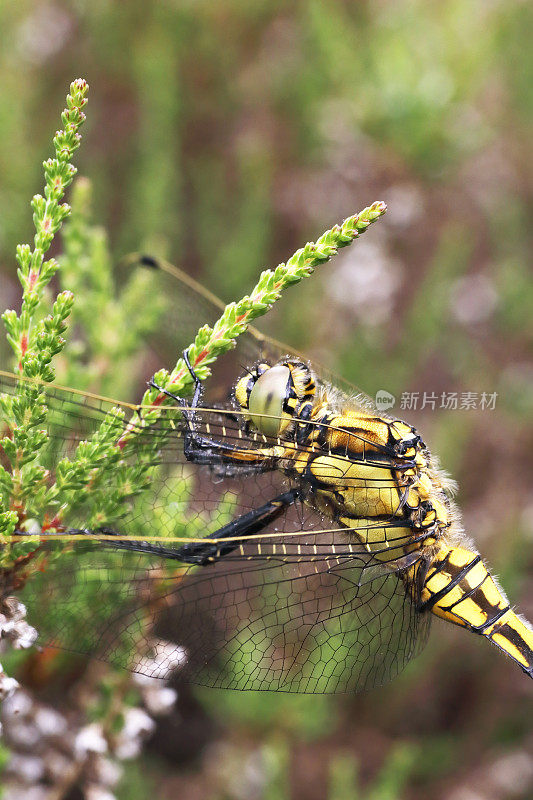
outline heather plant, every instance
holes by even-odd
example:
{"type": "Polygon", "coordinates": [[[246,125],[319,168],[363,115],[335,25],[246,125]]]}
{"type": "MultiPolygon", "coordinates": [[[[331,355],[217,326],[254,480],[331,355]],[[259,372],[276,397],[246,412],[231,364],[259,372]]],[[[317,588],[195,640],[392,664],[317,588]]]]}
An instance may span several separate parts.
{"type": "MultiPolygon", "coordinates": [[[[18,600],[6,596],[20,567],[25,568],[39,541],[38,534],[67,530],[72,508],[85,507],[84,527],[95,528],[120,518],[133,497],[144,494],[144,503],[149,505],[150,472],[167,432],[149,438],[149,446],[138,446],[138,440],[171,400],[151,386],[128,421],[123,410],[113,408],[103,417],[97,429],[70,454],[51,464],[47,455],[49,419],[48,396],[58,373],[63,383],[82,390],[96,387],[106,391],[129,392],[135,375],[133,366],[144,335],[156,326],[163,300],[155,296],[146,304],[150,278],[147,271],[137,270],[117,290],[106,233],[91,221],[90,181],[80,178],[73,188],[72,208],[62,200],[77,171],[71,160],[79,145],[88,89],[85,80],[73,81],[61,119],[64,127],[54,137],[55,157],[44,162],[45,194],[33,197],[34,243],[17,247],[18,276],[22,287],[21,313],[9,309],[2,316],[14,358],[13,371],[19,379],[13,389],[0,395],[2,426],[0,477],[0,528],[2,539],[0,559],[0,638],[20,651],[32,646],[38,633],[25,621],[25,608],[18,600]],[[54,238],[67,218],[61,256],[44,260],[54,238]],[[57,276],[63,289],[53,298],[51,279],[57,276]],[[67,332],[72,337],[67,348],[67,332]]],[[[205,381],[216,358],[231,348],[250,322],[268,311],[287,287],[297,283],[361,235],[385,210],[384,203],[377,202],[324,233],[318,240],[307,244],[275,269],[262,272],[251,294],[225,308],[217,323],[202,326],[187,351],[198,377],[205,381]]],[[[121,749],[139,748],[142,737],[154,727],[150,717],[134,706],[139,694],[147,708],[151,702],[141,688],[131,697],[129,678],[110,678],[109,687],[97,680],[88,693],[100,709],[89,726],[74,726],[57,716],[49,734],[55,741],[60,733],[69,740],[76,760],[90,760],[96,751],[120,757],[121,749]]],[[[176,512],[176,496],[186,509],[193,488],[185,476],[169,489],[169,508],[157,511],[160,526],[180,532],[187,512],[176,512]]],[[[105,613],[88,586],[76,586],[76,613],[65,607],[61,624],[78,629],[77,613],[97,615],[105,625],[105,613]]],[[[193,381],[181,355],[171,371],[159,370],[154,380],[177,395],[188,395],[193,381]]],[[[21,713],[9,698],[4,717],[9,729],[48,711],[35,700],[21,713]]],[[[17,682],[0,670],[0,698],[16,697],[17,682]]],[[[233,502],[223,497],[217,512],[217,524],[233,515],[233,502]]],[[[192,529],[204,534],[213,527],[213,520],[197,515],[192,529]]],[[[34,577],[36,589],[42,588],[46,574],[34,577]]],[[[44,735],[43,747],[53,746],[44,735]]],[[[118,582],[116,602],[120,602],[120,586],[118,582]]]]}
{"type": "MultiPolygon", "coordinates": [[[[529,191],[526,171],[531,107],[531,3],[428,3],[421,0],[366,4],[274,3],[144,3],[141,24],[136,3],[0,3],[2,40],[0,136],[0,309],[19,306],[12,254],[29,227],[28,202],[38,186],[64,83],[82,67],[93,77],[85,138],[74,162],[93,185],[77,176],[66,197],[72,209],[51,252],[61,265],[52,285],[75,292],[66,348],[53,359],[57,383],[124,399],[139,399],[143,381],[162,365],[173,367],[175,327],[157,323],[158,292],[126,314],[126,270],[115,281],[120,255],[133,249],[177,261],[224,299],[239,298],[263,265],[277,264],[309,238],[375,196],[387,201],[391,214],[354,248],[347,248],[328,267],[284,296],[283,311],[268,316],[266,330],[326,363],[371,396],[385,388],[399,399],[403,391],[497,389],[497,409],[489,414],[397,411],[423,430],[444,465],[459,481],[460,501],[510,594],[524,609],[530,607],[531,539],[530,483],[527,479],[533,385],[527,356],[532,346],[529,191]],[[138,312],[154,314],[151,338],[112,360],[134,328],[138,312]],[[78,239],[71,269],[86,271],[82,288],[65,273],[66,235],[80,224],[93,243],[78,239]],[[96,281],[107,284],[105,313],[78,318],[96,281]],[[115,336],[115,310],[128,321],[115,336]],[[337,323],[325,337],[327,314],[337,323]]],[[[133,761],[120,788],[107,791],[128,800],[171,794],[225,797],[238,794],[231,781],[249,775],[248,795],[264,798],[327,794],[325,773],[338,752],[358,755],[355,789],[347,766],[332,776],[331,796],[365,794],[397,745],[406,742],[419,747],[414,773],[398,793],[401,797],[512,793],[518,783],[531,793],[528,758],[530,710],[521,680],[481,645],[472,651],[461,636],[442,632],[397,684],[357,698],[202,692],[200,720],[196,701],[179,705],[179,720],[159,725],[162,736],[146,758],[133,761]],[[262,744],[278,744],[286,768],[270,792],[262,786],[262,744]],[[293,725],[281,740],[280,727],[293,725]]],[[[11,675],[16,657],[28,662],[27,651],[8,651],[0,659],[11,675]]],[[[0,335],[1,368],[12,369],[7,341],[0,335]]],[[[33,712],[29,708],[12,717],[24,734],[33,712]]],[[[158,275],[131,269],[131,280],[159,283],[158,275]]]]}
{"type": "MultiPolygon", "coordinates": [[[[32,199],[33,219],[35,227],[34,247],[24,244],[17,247],[18,276],[22,287],[22,302],[20,315],[13,310],[5,311],[2,317],[6,329],[8,341],[15,355],[15,369],[22,377],[47,381],[53,380],[54,374],[51,364],[53,357],[61,351],[65,343],[62,335],[66,330],[66,321],[71,311],[74,299],[71,291],[60,292],[51,306],[45,290],[60,266],[55,258],[43,260],[55,235],[71,208],[61,201],[76,172],[71,160],[81,141],[79,130],[85,119],[83,109],[87,102],[88,85],[83,79],[72,82],[67,99],[67,105],[62,114],[64,129],[57,132],[53,141],[56,156],[44,162],[45,189],[44,196],[38,194],[32,199]]],[[[11,469],[0,467],[0,489],[1,493],[0,530],[7,535],[12,535],[30,495],[41,492],[47,477],[45,469],[37,463],[39,453],[46,441],[46,434],[42,427],[46,413],[42,391],[21,388],[19,395],[13,398],[2,396],[1,403],[3,422],[5,429],[1,445],[11,469]]],[[[3,560],[7,557],[4,549],[3,560]]]]}
{"type": "MultiPolygon", "coordinates": [[[[37,194],[32,201],[36,231],[33,252],[28,244],[16,249],[23,294],[22,312],[6,311],[3,316],[9,342],[16,357],[16,370],[22,379],[15,396],[3,395],[1,400],[4,423],[9,433],[1,442],[11,468],[0,467],[2,495],[1,525],[5,536],[44,522],[49,531],[68,528],[68,513],[73,504],[90,500],[92,509],[85,521],[85,526],[95,528],[118,519],[124,511],[124,501],[147,489],[154,456],[167,433],[151,437],[150,444],[133,464],[127,457],[136,452],[136,438],[161,415],[161,408],[173,401],[154,388],[149,388],[125,430],[124,411],[112,409],[89,440],[80,443],[73,457],[61,459],[55,467],[55,481],[50,485],[48,469],[38,459],[48,439],[42,427],[47,415],[45,390],[40,381],[52,382],[55,375],[52,359],[63,351],[68,318],[75,307],[74,318],[88,333],[85,343],[73,349],[72,366],[63,368],[64,374],[83,388],[98,366],[100,384],[105,366],[120,365],[121,360],[131,358],[142,335],[154,321],[157,311],[157,297],[151,311],[143,301],[146,277],[132,278],[118,300],[114,297],[110,260],[103,234],[87,223],[88,185],[82,181],[75,194],[76,209],[66,233],[64,255],[60,258],[65,274],[63,281],[76,290],[77,304],[70,288],[60,292],[52,303],[45,289],[60,266],[57,259],[42,260],[55,234],[71,209],[66,203],[59,202],[76,171],[70,161],[80,142],[79,129],[83,121],[88,86],[84,81],[75,81],[67,98],[67,107],[61,116],[66,129],[55,134],[56,157],[45,162],[45,198],[37,194]],[[131,332],[123,337],[118,333],[125,328],[131,332]],[[45,317],[47,303],[52,307],[45,317]]],[[[220,354],[229,350],[250,322],[267,312],[285,289],[310,275],[316,266],[326,261],[364,232],[385,211],[384,203],[377,202],[324,233],[317,241],[307,244],[274,270],[265,270],[249,296],[228,305],[214,327],[202,326],[189,348],[189,358],[200,380],[209,376],[209,367],[220,354]]],[[[179,395],[187,395],[193,381],[182,357],[170,372],[163,370],[155,374],[155,382],[179,395]]],[[[10,547],[6,542],[3,555],[4,566],[21,554],[21,544],[10,547]]]]}
{"type": "MultiPolygon", "coordinates": [[[[105,374],[132,374],[130,366],[144,334],[157,320],[160,297],[146,304],[147,276],[142,271],[134,272],[118,294],[113,282],[112,264],[104,232],[90,223],[90,186],[86,180],[79,181],[74,193],[74,212],[65,233],[63,255],[44,261],[44,256],[71,209],[62,199],[77,170],[70,161],[79,144],[88,88],[84,79],[72,82],[62,118],[64,128],[54,136],[55,157],[44,162],[45,191],[32,199],[35,229],[34,246],[21,245],[17,248],[18,274],[22,287],[21,313],[10,310],[3,315],[8,341],[15,355],[15,372],[20,378],[13,392],[0,395],[3,428],[2,449],[5,461],[0,467],[0,527],[3,537],[1,565],[7,575],[36,546],[33,537],[13,537],[14,532],[30,534],[68,530],[72,508],[84,508],[83,527],[93,530],[121,519],[133,498],[148,490],[156,456],[169,431],[163,426],[139,446],[138,440],[172,400],[156,388],[148,388],[129,421],[123,408],[111,408],[91,435],[79,443],[73,453],[47,462],[49,410],[47,406],[47,387],[54,383],[57,362],[65,381],[82,389],[90,386],[119,386],[121,382],[107,383],[105,374]],[[62,265],[62,289],[52,301],[49,282],[62,265]],[[77,337],[72,347],[65,350],[68,323],[76,323],[77,337]]],[[[205,381],[216,358],[231,348],[250,322],[268,311],[287,287],[297,283],[363,233],[385,210],[384,204],[378,201],[306,245],[274,270],[264,270],[250,295],[228,305],[213,326],[202,326],[187,351],[198,378],[205,381]]],[[[171,371],[161,370],[155,374],[156,383],[178,395],[187,395],[193,385],[189,371],[181,355],[171,371]]],[[[185,479],[182,486],[172,488],[186,499],[192,490],[185,479]]],[[[221,519],[231,514],[231,504],[220,510],[221,519]]],[[[180,531],[180,518],[176,518],[174,529],[180,531]]],[[[199,520],[208,530],[210,519],[199,520]]]]}

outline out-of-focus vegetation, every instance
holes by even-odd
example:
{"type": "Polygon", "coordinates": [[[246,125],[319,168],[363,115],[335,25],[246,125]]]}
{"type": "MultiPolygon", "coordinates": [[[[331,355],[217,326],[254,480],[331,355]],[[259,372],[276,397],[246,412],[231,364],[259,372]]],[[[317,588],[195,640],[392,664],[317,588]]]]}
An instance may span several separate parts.
{"type": "MultiPolygon", "coordinates": [[[[533,367],[531,363],[533,287],[528,259],[530,216],[530,129],[532,106],[531,8],[524,2],[425,2],[414,0],[348,3],[211,1],[38,3],[21,1],[0,7],[3,46],[0,52],[0,306],[16,307],[20,297],[14,262],[14,246],[32,235],[27,201],[41,187],[41,161],[49,155],[50,131],[56,128],[58,101],[72,77],[83,75],[91,84],[91,111],[77,165],[93,182],[94,218],[107,232],[110,257],[117,263],[132,248],[169,257],[227,300],[239,297],[252,286],[261,267],[275,265],[327,227],[378,197],[388,203],[388,215],[352,248],[284,299],[266,322],[279,337],[328,363],[371,395],[383,388],[397,397],[395,412],[415,423],[459,483],[466,528],[495,569],[512,600],[531,619],[533,615],[533,542],[532,451],[533,367]],[[442,392],[498,392],[494,411],[440,409],[442,392]],[[399,410],[403,392],[437,394],[436,408],[399,410]]],[[[329,798],[468,800],[525,799],[533,792],[532,689],[520,670],[474,636],[436,624],[427,649],[395,683],[367,695],[341,698],[196,691],[178,685],[177,711],[162,719],[146,751],[129,766],[116,793],[129,800],[150,796],[306,800],[329,798]]],[[[108,255],[103,232],[91,240],[100,258],[108,255]]],[[[40,691],[59,703],[61,691],[41,687],[40,691]]],[[[26,668],[27,684],[42,683],[26,668]]],[[[131,365],[116,363],[117,373],[131,365]]]]}

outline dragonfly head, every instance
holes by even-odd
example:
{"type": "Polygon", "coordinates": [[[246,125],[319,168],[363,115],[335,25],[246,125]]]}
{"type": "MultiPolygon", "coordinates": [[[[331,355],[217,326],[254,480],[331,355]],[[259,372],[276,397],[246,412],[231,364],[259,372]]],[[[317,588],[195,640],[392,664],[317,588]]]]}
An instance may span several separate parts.
{"type": "Polygon", "coordinates": [[[295,359],[287,358],[274,365],[261,362],[239,379],[235,387],[235,399],[254,427],[266,436],[277,437],[283,434],[305,405],[309,405],[316,391],[314,377],[308,365],[295,359]]]}

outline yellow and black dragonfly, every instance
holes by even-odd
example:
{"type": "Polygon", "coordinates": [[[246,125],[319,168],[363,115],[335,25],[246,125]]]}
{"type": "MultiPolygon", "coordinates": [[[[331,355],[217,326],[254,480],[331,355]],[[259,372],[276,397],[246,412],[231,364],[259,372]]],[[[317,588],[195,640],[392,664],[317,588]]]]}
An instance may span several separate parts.
{"type": "MultiPolygon", "coordinates": [[[[20,511],[20,525],[8,546],[24,547],[11,566],[0,571],[1,594],[19,591],[43,643],[99,658],[152,676],[165,677],[177,668],[185,679],[205,685],[230,688],[314,692],[358,691],[391,680],[425,643],[432,614],[491,640],[533,678],[533,627],[511,608],[505,595],[463,533],[459,513],[451,498],[452,487],[414,427],[377,412],[365,396],[335,387],[305,361],[252,329],[244,338],[245,369],[226,404],[206,404],[192,365],[195,393],[189,402],[161,391],[158,409],[146,409],[57,386],[39,384],[0,372],[1,408],[21,394],[44,404],[47,427],[47,464],[51,481],[60,482],[68,459],[82,455],[103,434],[117,438],[116,454],[109,465],[84,477],[84,486],[72,486],[68,508],[58,508],[52,493],[46,518],[32,519],[31,505],[20,511]],[[127,469],[138,470],[147,491],[129,492],[127,469]],[[105,500],[123,498],[118,511],[108,511],[105,500]]],[[[213,317],[224,305],[177,270],[184,308],[213,317]]],[[[4,437],[11,434],[0,418],[4,437]]]]}

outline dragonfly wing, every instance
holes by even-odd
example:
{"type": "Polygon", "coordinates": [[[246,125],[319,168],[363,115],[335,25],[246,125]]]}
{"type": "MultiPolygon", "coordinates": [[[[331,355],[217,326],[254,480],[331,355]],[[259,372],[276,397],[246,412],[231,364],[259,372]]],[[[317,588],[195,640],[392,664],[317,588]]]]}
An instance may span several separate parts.
{"type": "MultiPolygon", "coordinates": [[[[136,262],[151,269],[151,279],[153,283],[153,294],[157,299],[161,310],[154,335],[149,337],[150,344],[162,363],[173,363],[184,348],[194,341],[198,328],[199,321],[212,326],[224,311],[226,304],[182,270],[162,259],[141,256],[136,262]]],[[[213,376],[208,385],[209,396],[215,399],[224,396],[224,391],[246,367],[250,367],[258,360],[270,360],[274,362],[283,356],[294,355],[289,347],[266,336],[252,325],[237,340],[235,350],[225,354],[213,366],[213,376]]]]}
{"type": "MultiPolygon", "coordinates": [[[[135,407],[60,387],[45,385],[43,391],[48,434],[40,454],[41,463],[49,470],[50,483],[58,478],[58,466],[64,471],[70,461],[75,467],[80,483],[68,495],[69,507],[62,512],[60,522],[62,529],[110,527],[129,536],[202,537],[227,523],[236,514],[254,509],[263,492],[268,500],[290,486],[281,472],[270,472],[268,476],[253,475],[265,468],[261,460],[228,466],[212,455],[210,465],[191,464],[184,455],[184,424],[181,408],[168,406],[159,409],[157,419],[145,427],[135,415],[135,407]],[[106,435],[112,444],[125,444],[122,450],[104,449],[98,469],[83,472],[83,463],[106,435]],[[148,491],[134,494],[127,493],[132,469],[137,482],[144,481],[148,491]]],[[[254,441],[241,430],[241,421],[231,410],[200,410],[196,428],[199,433],[211,436],[225,445],[247,448],[265,446],[263,441],[254,441]]],[[[19,382],[16,377],[3,372],[0,376],[0,392],[16,399],[19,382]]],[[[27,509],[30,517],[54,519],[57,508],[52,506],[27,509]]],[[[31,383],[27,390],[30,403],[42,387],[31,383]]],[[[0,431],[7,432],[3,424],[0,408],[0,431]]]]}
{"type": "Polygon", "coordinates": [[[268,539],[268,532],[260,544],[250,541],[241,554],[229,556],[209,566],[189,568],[151,554],[116,551],[91,541],[74,544],[67,556],[57,557],[57,542],[44,543],[36,557],[42,568],[36,569],[22,594],[30,622],[38,626],[42,644],[92,656],[153,677],[167,677],[176,668],[185,681],[220,688],[318,693],[353,692],[381,684],[393,678],[425,644],[430,618],[416,611],[416,598],[406,591],[400,571],[372,560],[356,548],[349,556],[313,555],[324,534],[309,534],[298,554],[288,538],[268,539]]]}
{"type": "Polygon", "coordinates": [[[169,605],[157,622],[156,631],[163,641],[177,641],[183,646],[185,655],[184,674],[191,681],[208,686],[244,690],[270,690],[311,693],[355,692],[383,684],[396,676],[425,641],[429,619],[421,616],[407,596],[399,574],[380,568],[365,576],[368,563],[355,559],[339,568],[324,569],[324,563],[275,560],[254,562],[252,567],[244,561],[237,560],[223,567],[214,566],[190,576],[168,597],[169,605]]]}
{"type": "MultiPolygon", "coordinates": [[[[182,270],[166,261],[145,256],[139,258],[136,262],[152,269],[153,290],[162,308],[155,335],[149,338],[152,346],[164,363],[172,363],[178,353],[192,342],[196,334],[199,319],[212,326],[224,311],[225,303],[182,270]]],[[[286,356],[302,358],[293,348],[268,336],[252,325],[237,340],[236,350],[224,355],[213,367],[213,377],[209,382],[208,390],[211,397],[215,400],[222,396],[222,387],[228,385],[228,373],[232,376],[230,380],[261,359],[272,364],[286,356]]],[[[355,386],[324,366],[313,360],[313,368],[317,374],[319,384],[335,385],[339,399],[342,392],[348,402],[356,398],[359,405],[372,408],[372,401],[355,386]]]]}
{"type": "MultiPolygon", "coordinates": [[[[45,386],[43,392],[48,432],[40,457],[52,481],[58,477],[58,465],[62,462],[62,475],[70,461],[76,465],[76,478],[80,483],[67,495],[71,506],[62,514],[61,525],[65,529],[110,527],[126,536],[202,537],[228,523],[233,516],[252,510],[294,485],[278,465],[259,455],[277,441],[243,431],[241,417],[232,410],[203,408],[195,412],[195,433],[225,445],[258,454],[252,458],[229,464],[212,448],[204,448],[207,465],[189,462],[184,455],[184,424],[181,407],[161,407],[155,420],[145,426],[135,416],[135,407],[55,386],[45,386]],[[83,464],[105,436],[113,443],[125,444],[122,451],[105,448],[97,469],[84,473],[83,464]],[[127,493],[130,480],[140,481],[141,476],[148,490],[137,494],[127,493]],[[86,439],[91,443],[89,449],[83,443],[86,439]],[[122,416],[114,414],[117,407],[122,416]]],[[[17,396],[17,378],[4,373],[0,375],[0,390],[7,396],[17,396]]],[[[29,508],[29,515],[39,519],[54,519],[56,508],[52,505],[48,508],[29,508]]],[[[291,458],[298,454],[302,447],[294,443],[289,446],[291,458]]],[[[390,472],[384,469],[385,479],[390,485],[390,472]]],[[[29,386],[28,391],[38,393],[38,387],[29,386]]]]}
{"type": "MultiPolygon", "coordinates": [[[[19,564],[15,575],[18,585],[25,582],[24,598],[30,619],[48,643],[77,652],[88,653],[149,674],[164,674],[163,659],[168,669],[185,655],[184,676],[207,685],[309,692],[355,690],[388,680],[413,655],[425,623],[404,587],[393,558],[399,548],[391,548],[389,565],[375,547],[390,545],[391,527],[379,521],[372,532],[373,556],[364,548],[362,527],[352,535],[299,500],[244,546],[212,566],[192,570],[156,555],[114,550],[110,543],[42,540],[37,553],[19,564]]],[[[155,422],[135,433],[134,446],[122,450],[99,475],[92,469],[83,484],[83,457],[79,462],[80,485],[71,491],[71,504],[61,520],[64,529],[109,527],[121,537],[163,538],[170,544],[203,538],[296,485],[288,473],[275,467],[263,472],[262,449],[274,443],[245,433],[230,412],[201,409],[197,417],[196,433],[256,454],[252,462],[228,466],[212,447],[205,449],[212,466],[190,463],[184,456],[184,427],[180,408],[164,408],[155,422]],[[129,468],[143,472],[150,489],[141,496],[128,494],[129,468]],[[116,492],[121,497],[116,518],[107,502],[116,492]]],[[[80,440],[102,437],[113,403],[56,387],[45,389],[49,428],[47,462],[53,481],[62,458],[79,458],[80,440]]],[[[377,451],[373,481],[386,493],[397,491],[390,473],[377,451]]],[[[130,409],[124,405],[125,419],[117,419],[113,435],[120,439],[131,434],[130,409]]],[[[17,381],[3,376],[0,387],[8,395],[14,395],[17,381]]],[[[43,520],[45,508],[38,508],[34,517],[43,520]]],[[[294,457],[300,448],[294,443],[294,457]]]]}

